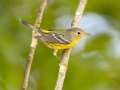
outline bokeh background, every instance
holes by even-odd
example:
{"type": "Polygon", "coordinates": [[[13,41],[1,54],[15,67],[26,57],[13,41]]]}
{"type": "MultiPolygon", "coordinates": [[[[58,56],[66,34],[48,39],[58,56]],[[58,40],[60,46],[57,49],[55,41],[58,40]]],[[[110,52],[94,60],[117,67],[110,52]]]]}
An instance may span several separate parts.
{"type": "MultiPolygon", "coordinates": [[[[88,0],[88,1],[84,15],[79,25],[92,35],[90,35],[80,40],[79,44],[73,49],[70,60],[67,75],[64,84],[63,90],[120,90],[120,0],[88,0]]],[[[35,23],[34,22],[39,5],[42,0],[0,0],[0,90],[20,90],[25,68],[26,62],[28,55],[30,46],[31,38],[31,32],[28,28],[24,26],[19,22],[19,18],[25,19],[31,23],[35,23]]],[[[60,59],[52,55],[52,50],[46,47],[43,43],[39,42],[34,58],[30,77],[29,90],[53,90],[56,82],[59,66],[60,59]]],[[[48,0],[48,5],[44,14],[43,20],[41,26],[43,28],[49,29],[54,28],[70,28],[71,22],[78,4],[79,0],[48,0]]]]}

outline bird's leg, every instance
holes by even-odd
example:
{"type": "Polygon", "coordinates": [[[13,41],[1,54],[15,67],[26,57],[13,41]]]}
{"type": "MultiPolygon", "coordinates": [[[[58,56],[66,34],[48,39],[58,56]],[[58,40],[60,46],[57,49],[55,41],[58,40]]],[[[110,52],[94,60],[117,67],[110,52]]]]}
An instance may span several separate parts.
{"type": "Polygon", "coordinates": [[[55,56],[57,56],[58,49],[54,49],[53,54],[55,56]]]}

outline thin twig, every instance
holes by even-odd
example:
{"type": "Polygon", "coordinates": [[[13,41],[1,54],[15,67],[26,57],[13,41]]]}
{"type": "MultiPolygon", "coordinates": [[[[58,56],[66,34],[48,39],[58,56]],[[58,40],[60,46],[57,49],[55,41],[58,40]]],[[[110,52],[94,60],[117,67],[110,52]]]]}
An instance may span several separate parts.
{"type": "MultiPolygon", "coordinates": [[[[57,81],[55,88],[55,90],[62,90],[64,81],[65,79],[66,74],[69,60],[70,55],[72,48],[71,49],[67,49],[63,50],[63,52],[62,59],[61,59],[59,71],[57,81]]],[[[88,0],[80,0],[80,2],[76,11],[73,21],[71,25],[71,28],[75,27],[79,27],[79,23],[84,11],[87,1],[88,0]]]]}
{"type": "Polygon", "coordinates": [[[45,8],[47,5],[47,0],[43,0],[43,2],[40,6],[39,9],[35,22],[32,33],[32,39],[30,47],[30,50],[28,58],[26,67],[25,72],[24,80],[23,81],[22,90],[27,90],[29,81],[31,67],[32,65],[34,55],[38,41],[37,38],[34,37],[38,34],[35,32],[35,30],[36,28],[41,26],[40,25],[40,24],[42,20],[43,15],[45,8]]]}

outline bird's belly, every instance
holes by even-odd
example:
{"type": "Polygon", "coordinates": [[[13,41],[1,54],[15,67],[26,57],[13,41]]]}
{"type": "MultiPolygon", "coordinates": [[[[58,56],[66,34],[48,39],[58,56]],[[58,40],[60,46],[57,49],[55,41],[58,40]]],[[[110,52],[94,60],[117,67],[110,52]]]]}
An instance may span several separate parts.
{"type": "Polygon", "coordinates": [[[57,49],[65,49],[71,48],[76,45],[74,44],[76,43],[65,44],[61,44],[55,43],[57,44],[53,43],[55,44],[52,43],[50,43],[46,45],[50,48],[57,49]]]}

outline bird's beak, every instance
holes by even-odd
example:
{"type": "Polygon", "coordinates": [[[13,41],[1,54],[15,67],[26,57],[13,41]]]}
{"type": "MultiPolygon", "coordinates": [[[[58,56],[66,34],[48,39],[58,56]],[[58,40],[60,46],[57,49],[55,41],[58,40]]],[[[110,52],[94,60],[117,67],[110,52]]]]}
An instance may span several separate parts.
{"type": "Polygon", "coordinates": [[[92,35],[90,33],[86,32],[82,32],[82,36],[86,36],[87,34],[87,36],[92,35]]]}
{"type": "Polygon", "coordinates": [[[86,32],[83,34],[90,36],[88,35],[92,35],[90,33],[86,32]]]}

